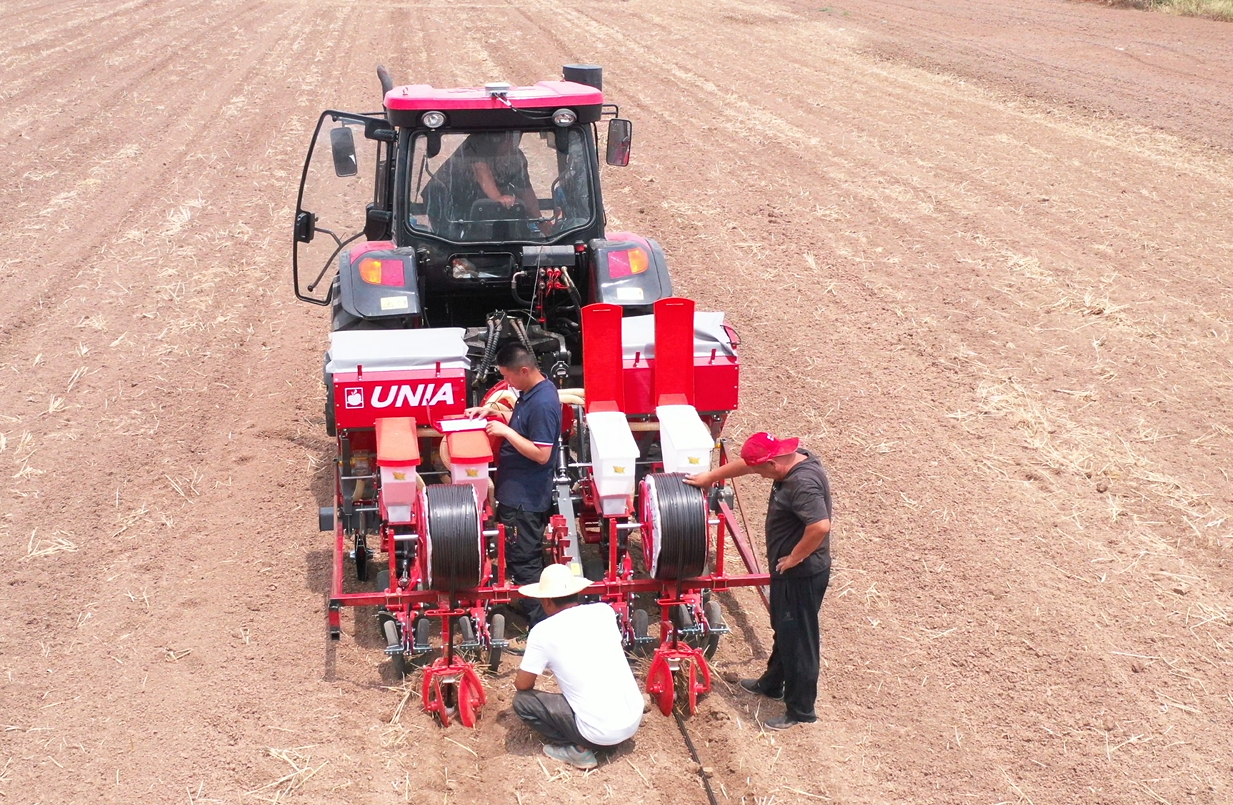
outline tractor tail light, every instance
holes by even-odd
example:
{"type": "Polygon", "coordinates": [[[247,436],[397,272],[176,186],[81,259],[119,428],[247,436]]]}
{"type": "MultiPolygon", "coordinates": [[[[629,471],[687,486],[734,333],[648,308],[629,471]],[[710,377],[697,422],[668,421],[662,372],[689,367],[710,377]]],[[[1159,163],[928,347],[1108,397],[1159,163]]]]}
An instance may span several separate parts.
{"type": "Polygon", "coordinates": [[[401,287],[405,285],[404,263],[400,260],[365,258],[359,263],[359,270],[360,278],[366,283],[376,285],[401,287]]]}
{"type": "Polygon", "coordinates": [[[641,248],[636,247],[627,250],[612,252],[608,254],[608,262],[610,277],[615,279],[645,272],[649,266],[649,258],[647,252],[641,248]]]}

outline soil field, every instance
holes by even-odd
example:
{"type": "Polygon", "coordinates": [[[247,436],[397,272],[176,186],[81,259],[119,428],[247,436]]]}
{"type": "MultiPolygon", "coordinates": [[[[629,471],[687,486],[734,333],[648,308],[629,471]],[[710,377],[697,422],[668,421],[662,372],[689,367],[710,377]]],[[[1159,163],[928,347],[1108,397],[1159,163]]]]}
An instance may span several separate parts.
{"type": "MultiPolygon", "coordinates": [[[[1233,405],[1233,27],[1217,22],[1046,0],[842,0],[835,8],[792,0],[534,0],[472,3],[357,0],[5,0],[0,47],[0,289],[0,801],[10,803],[706,802],[705,793],[674,721],[650,713],[634,742],[585,776],[551,763],[509,712],[514,661],[489,680],[491,699],[478,730],[438,729],[390,675],[371,613],[346,612],[341,642],[324,638],[329,539],[315,530],[333,448],[322,427],[320,370],[328,317],[291,297],[291,216],[307,139],[321,109],[377,109],[376,63],[387,63],[398,82],[447,86],[551,78],[573,60],[604,64],[607,94],[636,125],[632,166],[604,172],[611,224],[656,237],[666,248],[679,292],[726,314],[743,336],[743,398],[730,437],[767,427],[803,438],[827,463],[835,490],[834,577],[823,608],[824,662],[818,724],[774,734],[758,725],[778,712],[720,682],[688,724],[721,803],[1226,803],[1233,800],[1233,646],[1231,642],[1233,405]]],[[[749,593],[724,599],[735,629],[716,657],[719,673],[757,674],[770,646],[765,612],[749,593]]],[[[756,542],[766,488],[755,480],[742,487],[756,542]]]]}

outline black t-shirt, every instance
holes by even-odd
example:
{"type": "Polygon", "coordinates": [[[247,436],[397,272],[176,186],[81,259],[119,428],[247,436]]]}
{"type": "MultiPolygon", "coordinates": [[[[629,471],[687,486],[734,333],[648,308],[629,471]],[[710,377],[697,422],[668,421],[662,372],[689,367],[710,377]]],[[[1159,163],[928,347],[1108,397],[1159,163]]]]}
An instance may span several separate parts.
{"type": "Polygon", "coordinates": [[[522,455],[507,441],[502,443],[499,453],[495,492],[497,501],[508,506],[522,507],[527,511],[544,512],[551,506],[552,484],[558,451],[557,442],[562,426],[561,404],[554,384],[546,378],[521,395],[514,407],[509,424],[513,430],[539,446],[553,446],[552,458],[545,464],[540,464],[522,455]]]}
{"type": "Polygon", "coordinates": [[[781,574],[775,572],[778,561],[791,553],[802,537],[807,526],[831,518],[831,497],[828,479],[819,459],[807,450],[797,450],[806,457],[794,466],[783,480],[773,483],[766,516],[765,529],[769,568],[772,575],[787,578],[807,577],[825,571],[830,565],[829,533],[817,549],[805,561],[781,574]]]}
{"type": "MultiPolygon", "coordinates": [[[[487,197],[475,176],[475,165],[479,162],[487,163],[492,173],[494,182],[501,193],[515,195],[530,187],[527,159],[519,148],[502,154],[495,141],[502,134],[480,134],[469,136],[449,159],[441,165],[433,180],[442,187],[446,196],[450,201],[450,217],[455,220],[463,220],[469,218],[472,203],[487,197]]],[[[527,210],[527,214],[537,218],[538,210],[527,210]]]]}

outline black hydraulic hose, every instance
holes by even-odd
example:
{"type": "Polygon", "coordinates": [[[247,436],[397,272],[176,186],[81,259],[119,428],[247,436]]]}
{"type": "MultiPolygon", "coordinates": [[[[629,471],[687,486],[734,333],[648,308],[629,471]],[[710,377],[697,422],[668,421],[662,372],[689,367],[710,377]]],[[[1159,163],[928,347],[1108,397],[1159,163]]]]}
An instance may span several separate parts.
{"type": "Polygon", "coordinates": [[[506,317],[505,311],[499,311],[488,315],[487,320],[487,331],[485,345],[480,364],[475,374],[472,385],[479,388],[486,380],[491,371],[497,350],[500,334],[503,328],[506,317]]]}
{"type": "Polygon", "coordinates": [[[582,298],[579,290],[575,284],[567,267],[562,267],[562,277],[567,287],[571,299],[576,307],[580,310],[583,306],[582,298]]]}
{"type": "Polygon", "coordinates": [[[530,354],[535,355],[527,333],[525,324],[519,319],[512,319],[511,321],[515,334],[522,345],[530,354]]]}
{"type": "Polygon", "coordinates": [[[652,474],[649,479],[655,490],[655,499],[658,505],[658,517],[660,545],[655,577],[660,580],[675,580],[695,577],[701,574],[705,566],[708,544],[708,514],[705,497],[701,489],[684,484],[684,474],[652,474]]]}
{"type": "Polygon", "coordinates": [[[450,592],[477,587],[481,580],[482,562],[481,535],[474,488],[471,484],[450,485],[442,484],[426,486],[426,515],[427,523],[425,545],[428,555],[428,581],[431,589],[450,592]]]}

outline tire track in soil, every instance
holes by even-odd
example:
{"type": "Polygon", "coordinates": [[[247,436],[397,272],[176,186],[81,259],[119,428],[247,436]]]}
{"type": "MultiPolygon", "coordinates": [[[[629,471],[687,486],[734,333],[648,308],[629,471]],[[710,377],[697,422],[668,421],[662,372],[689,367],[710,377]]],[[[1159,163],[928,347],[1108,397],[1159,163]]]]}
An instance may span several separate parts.
{"type": "MultiPolygon", "coordinates": [[[[38,322],[44,309],[57,307],[68,292],[70,278],[85,267],[110,233],[124,230],[128,210],[142,207],[141,200],[150,196],[154,188],[175,186],[179,166],[166,161],[160,166],[156,164],[166,155],[158,147],[162,142],[129,143],[114,156],[98,158],[88,169],[69,174],[69,169],[80,164],[76,148],[97,153],[101,144],[115,139],[118,130],[125,131],[127,121],[142,119],[141,88],[146,87],[150,97],[159,97],[159,91],[172,91],[157,72],[173,62],[173,55],[167,55],[128,80],[111,97],[133,99],[132,113],[112,115],[121,121],[115,128],[96,128],[83,137],[82,129],[71,129],[47,138],[50,142],[37,148],[44,154],[51,150],[58,156],[40,161],[40,169],[47,178],[71,179],[74,188],[40,203],[47,205],[21,222],[12,223],[12,229],[26,236],[45,230],[52,213],[59,219],[57,229],[48,237],[25,243],[19,252],[32,255],[55,253],[58,259],[57,271],[39,274],[40,282],[27,282],[26,296],[10,297],[0,303],[0,348],[11,348],[12,339],[38,322]],[[110,188],[96,178],[112,162],[132,156],[141,157],[133,172],[146,179],[126,184],[120,200],[110,200],[102,216],[99,205],[89,203],[110,188]],[[76,210],[77,220],[66,217],[76,210]]],[[[163,142],[174,143],[171,151],[187,157],[191,147],[211,123],[211,116],[220,110],[228,94],[250,77],[249,72],[228,70],[223,62],[216,70],[225,71],[205,99],[192,99],[181,93],[185,107],[167,112],[162,119],[163,142]]],[[[47,186],[49,195],[66,182],[60,181],[47,186]]],[[[252,19],[259,17],[256,9],[252,10],[252,19]]],[[[181,49],[167,47],[168,54],[181,49]]]]}
{"type": "MultiPolygon", "coordinates": [[[[135,529],[147,532],[142,536],[155,536],[155,544],[149,545],[149,552],[141,551],[137,552],[144,555],[134,559],[133,564],[137,570],[144,571],[154,576],[154,581],[151,587],[156,588],[162,584],[166,584],[168,575],[173,576],[171,590],[175,590],[178,585],[174,582],[179,582],[180,590],[184,589],[183,585],[188,584],[191,590],[192,579],[179,579],[173,578],[178,575],[175,571],[181,563],[187,564],[199,559],[201,555],[193,556],[191,546],[186,552],[188,556],[175,550],[168,551],[168,546],[156,531],[152,531],[144,522],[141,528],[135,529]]],[[[168,447],[173,457],[182,452],[190,455],[201,451],[201,447],[193,445],[191,437],[187,444],[183,441],[167,443],[162,443],[152,440],[148,440],[143,453],[132,453],[131,451],[134,445],[127,445],[128,450],[123,446],[107,445],[104,439],[101,446],[103,450],[109,450],[112,455],[122,455],[128,452],[129,460],[143,461],[142,455],[164,455],[164,461],[168,459],[168,447]]],[[[214,434],[209,426],[211,421],[211,417],[217,414],[209,411],[198,411],[195,417],[190,411],[188,421],[175,422],[175,417],[170,417],[173,423],[173,429],[182,433],[186,431],[196,435],[196,439],[206,439],[206,434],[212,434],[210,438],[216,441],[223,434],[214,434]]],[[[252,82],[251,67],[249,72],[236,74],[235,80],[229,83],[222,83],[217,85],[217,97],[222,98],[234,87],[252,82]]],[[[253,62],[257,59],[271,59],[276,57],[270,54],[273,50],[270,46],[275,40],[269,36],[265,41],[258,40],[252,49],[254,56],[253,62]]],[[[122,467],[121,472],[129,472],[136,476],[139,484],[143,481],[148,483],[152,481],[161,484],[162,478],[157,470],[143,477],[143,473],[139,470],[134,472],[132,467],[122,467]]],[[[182,595],[178,603],[183,606],[192,608],[201,605],[201,601],[190,594],[182,595]]],[[[175,361],[183,368],[187,367],[190,372],[197,372],[193,365],[201,360],[198,357],[195,361],[189,353],[184,360],[175,361]]],[[[232,351],[233,356],[237,358],[236,363],[240,365],[250,362],[241,358],[250,354],[251,346],[246,349],[232,351]]],[[[231,414],[222,414],[223,421],[242,421],[246,418],[240,413],[243,408],[231,414]]],[[[93,721],[97,723],[97,718],[91,716],[88,709],[76,719],[79,724],[88,724],[93,721]]],[[[157,711],[145,711],[154,717],[151,722],[155,728],[166,727],[165,721],[161,720],[157,711]]],[[[286,197],[286,187],[279,187],[280,191],[271,197],[271,202],[279,202],[286,197]]],[[[98,662],[103,662],[110,666],[106,656],[95,661],[94,669],[99,679],[107,676],[106,672],[99,673],[98,662]]],[[[86,590],[80,587],[73,591],[77,594],[72,598],[79,602],[85,598],[95,598],[91,595],[82,595],[86,590]],[[81,595],[79,599],[77,595],[81,595]]],[[[256,316],[249,314],[249,325],[250,331],[253,324],[261,325],[260,319],[262,315],[260,311],[256,311],[256,316]]],[[[224,130],[222,140],[216,140],[213,144],[213,149],[221,151],[227,141],[226,133],[224,130]]],[[[264,711],[255,704],[242,709],[247,714],[258,714],[264,711]]],[[[207,529],[205,533],[217,533],[221,536],[226,536],[228,528],[218,528],[216,523],[216,527],[207,529]]],[[[145,589],[145,583],[149,580],[149,576],[138,572],[137,577],[142,583],[140,589],[144,595],[145,589]]],[[[164,607],[160,607],[156,604],[154,611],[160,613],[165,620],[168,616],[168,610],[164,607]]],[[[241,674],[239,679],[229,680],[239,688],[243,687],[245,675],[241,674]]],[[[262,285],[251,282],[246,285],[251,294],[253,290],[260,291],[262,285]]],[[[105,522],[112,519],[106,514],[105,509],[94,519],[105,522]]],[[[71,794],[75,789],[71,780],[65,781],[68,787],[61,790],[71,794]]],[[[87,569],[78,562],[66,563],[66,564],[79,570],[87,569]]],[[[110,551],[111,557],[123,557],[124,552],[110,551]]],[[[151,634],[142,635],[148,640],[158,640],[158,636],[151,634]]],[[[295,150],[299,150],[302,146],[297,136],[294,143],[295,150]]],[[[158,603],[160,590],[150,589],[155,595],[155,601],[158,603]]],[[[247,403],[241,398],[235,401],[240,405],[251,405],[251,401],[247,403]]],[[[226,359],[228,352],[225,348],[218,357],[226,359]]],[[[140,692],[136,684],[129,687],[130,695],[133,690],[140,692]]],[[[120,563],[121,568],[130,563],[121,558],[120,563]]],[[[104,778],[110,773],[111,769],[102,769],[104,778]]],[[[233,559],[223,560],[223,564],[236,561],[233,559]]],[[[161,666],[153,665],[153,670],[158,671],[161,666]]],[[[60,801],[72,801],[71,797],[66,797],[60,801]]],[[[255,779],[257,775],[251,772],[248,776],[255,779]]],[[[113,589],[110,595],[100,597],[112,598],[114,591],[113,589]]],[[[142,680],[139,688],[145,689],[145,684],[142,680]]],[[[209,368],[209,363],[202,364],[202,368],[209,368]]],[[[225,439],[224,446],[219,452],[226,452],[225,439]]],[[[149,435],[158,430],[157,422],[154,429],[149,435]]],[[[250,562],[256,563],[255,558],[249,557],[250,562]]],[[[54,494],[50,496],[52,501],[58,496],[54,494]]],[[[144,596],[139,596],[138,601],[144,601],[144,596]]],[[[195,738],[191,733],[184,737],[195,738]]],[[[133,801],[133,797],[129,796],[126,801],[133,801]]],[[[171,514],[177,514],[172,506],[171,514]]],[[[147,339],[152,333],[145,333],[147,339]]],[[[139,590],[135,583],[133,590],[139,590]]],[[[89,612],[82,612],[88,618],[89,612]]],[[[70,647],[69,652],[73,653],[73,647],[70,647]]],[[[275,381],[281,384],[281,380],[275,379],[275,381]]],[[[181,478],[181,483],[185,483],[185,479],[181,478]]],[[[31,522],[30,518],[25,518],[27,522],[31,522]]],[[[91,769],[95,772],[101,771],[98,769],[91,769]]],[[[209,143],[202,143],[203,148],[209,143]]],[[[297,560],[302,561],[297,553],[297,560]]],[[[117,492],[117,503],[120,501],[117,492]]],[[[172,645],[176,645],[173,641],[169,640],[172,645]]],[[[225,334],[222,338],[230,338],[225,334]]],[[[119,785],[119,777],[117,777],[117,785],[119,785]]],[[[265,241],[268,247],[268,237],[265,241]]],[[[32,639],[26,642],[36,642],[32,639]]],[[[228,212],[224,211],[224,218],[228,212]]],[[[45,344],[39,348],[46,348],[45,344]]],[[[93,558],[97,560],[97,553],[93,558]]],[[[259,292],[253,295],[260,296],[259,292]]],[[[88,606],[97,606],[97,603],[88,606]]],[[[172,620],[176,619],[173,613],[172,620]]],[[[170,611],[175,614],[175,609],[170,611]]],[[[116,662],[121,662],[117,657],[116,662]]],[[[116,608],[113,603],[112,609],[116,608]]],[[[205,357],[209,356],[208,351],[205,357]]],[[[140,272],[140,268],[135,269],[140,272]]],[[[198,391],[194,387],[193,391],[198,391]]],[[[181,417],[184,412],[180,412],[181,417]]],[[[30,581],[27,577],[26,582],[30,581]]],[[[128,494],[126,490],[126,499],[128,494]]],[[[302,136],[302,132],[298,133],[302,136]]],[[[111,614],[115,614],[114,610],[111,614]]],[[[114,578],[107,581],[112,581],[114,578]]]]}

